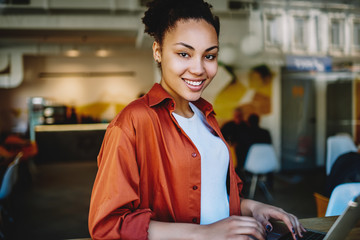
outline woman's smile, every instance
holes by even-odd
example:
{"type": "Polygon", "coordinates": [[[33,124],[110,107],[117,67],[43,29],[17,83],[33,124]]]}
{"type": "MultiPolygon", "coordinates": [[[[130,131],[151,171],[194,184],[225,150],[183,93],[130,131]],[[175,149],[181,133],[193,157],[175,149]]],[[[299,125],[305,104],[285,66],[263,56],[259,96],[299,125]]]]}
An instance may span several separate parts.
{"type": "Polygon", "coordinates": [[[203,86],[203,82],[204,84],[205,80],[195,80],[187,79],[183,79],[190,89],[194,91],[200,91],[203,86]]]}

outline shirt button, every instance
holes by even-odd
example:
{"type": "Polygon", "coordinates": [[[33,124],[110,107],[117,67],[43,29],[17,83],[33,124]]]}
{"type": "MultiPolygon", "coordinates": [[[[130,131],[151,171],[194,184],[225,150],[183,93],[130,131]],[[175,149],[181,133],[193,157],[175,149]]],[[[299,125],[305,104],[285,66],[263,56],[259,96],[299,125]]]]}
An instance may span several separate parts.
{"type": "Polygon", "coordinates": [[[193,152],[192,155],[192,156],[194,159],[197,155],[197,153],[193,152]]]}
{"type": "Polygon", "coordinates": [[[193,190],[197,190],[198,188],[195,184],[193,187],[193,190]]]}
{"type": "Polygon", "coordinates": [[[198,222],[197,221],[197,218],[193,218],[192,221],[194,223],[198,222]]]}
{"type": "Polygon", "coordinates": [[[171,107],[174,107],[174,103],[171,103],[171,107]]]}

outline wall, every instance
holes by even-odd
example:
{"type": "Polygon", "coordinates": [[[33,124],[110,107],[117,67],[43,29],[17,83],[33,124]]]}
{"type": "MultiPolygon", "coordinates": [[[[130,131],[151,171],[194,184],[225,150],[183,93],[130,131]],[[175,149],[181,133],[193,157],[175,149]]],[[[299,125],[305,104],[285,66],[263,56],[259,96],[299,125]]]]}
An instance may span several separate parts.
{"type": "Polygon", "coordinates": [[[154,82],[153,73],[154,68],[152,64],[152,53],[148,50],[139,51],[135,50],[130,51],[128,50],[123,52],[120,57],[99,58],[93,57],[84,57],[72,58],[56,56],[24,56],[24,79],[22,83],[18,88],[12,89],[0,89],[0,112],[2,116],[0,123],[0,127],[1,131],[6,131],[24,132],[27,127],[27,101],[29,97],[43,97],[51,100],[56,103],[74,106],[79,110],[86,112],[88,107],[96,110],[95,115],[104,120],[108,120],[114,117],[115,112],[135,98],[141,93],[148,90],[154,82]],[[59,73],[75,73],[73,72],[82,73],[84,76],[79,76],[41,77],[40,74],[59,73]],[[96,108],[95,104],[102,103],[102,109],[96,108]],[[103,76],[102,73],[106,74],[113,73],[108,76],[103,76]],[[120,75],[125,72],[125,76],[120,75]],[[96,76],[87,76],[92,74],[96,76]]]}

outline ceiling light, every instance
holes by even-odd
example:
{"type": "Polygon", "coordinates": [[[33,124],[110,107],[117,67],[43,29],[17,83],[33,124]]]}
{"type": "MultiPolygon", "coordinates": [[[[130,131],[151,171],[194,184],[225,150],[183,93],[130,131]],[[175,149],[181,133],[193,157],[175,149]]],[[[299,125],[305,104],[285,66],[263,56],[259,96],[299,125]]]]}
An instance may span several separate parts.
{"type": "Polygon", "coordinates": [[[71,50],[66,51],[66,56],[71,57],[78,57],[80,54],[79,50],[74,47],[75,48],[69,49],[71,50]]]}
{"type": "Polygon", "coordinates": [[[104,48],[101,48],[96,51],[96,56],[101,57],[107,57],[109,56],[109,52],[108,50],[104,48]]]}

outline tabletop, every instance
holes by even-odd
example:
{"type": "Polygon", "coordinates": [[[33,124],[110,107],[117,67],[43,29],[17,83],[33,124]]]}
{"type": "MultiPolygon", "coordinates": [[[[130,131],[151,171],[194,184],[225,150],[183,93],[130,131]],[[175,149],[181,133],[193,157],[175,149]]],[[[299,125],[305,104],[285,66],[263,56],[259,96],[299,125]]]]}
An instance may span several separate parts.
{"type": "MultiPolygon", "coordinates": [[[[306,228],[312,229],[324,232],[328,232],[332,225],[336,220],[338,216],[331,216],[333,217],[329,217],[313,218],[301,219],[299,220],[303,225],[306,228]]],[[[360,238],[360,220],[356,225],[351,231],[347,237],[346,240],[359,240],[360,238]]]]}

